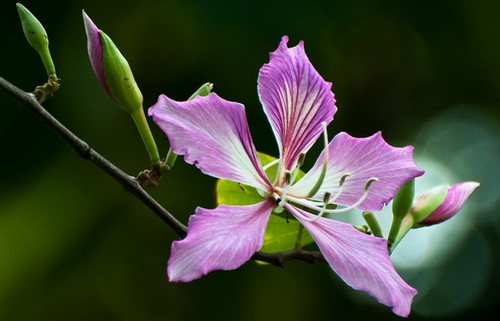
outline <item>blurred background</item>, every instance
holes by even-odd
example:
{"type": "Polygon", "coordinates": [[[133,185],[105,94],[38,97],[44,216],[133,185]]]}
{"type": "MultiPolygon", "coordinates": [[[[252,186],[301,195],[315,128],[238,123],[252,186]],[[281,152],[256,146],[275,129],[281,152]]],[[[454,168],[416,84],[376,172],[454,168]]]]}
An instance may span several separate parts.
{"type": "MultiPolygon", "coordinates": [[[[393,262],[404,279],[418,291],[409,320],[482,320],[500,304],[499,260],[500,232],[499,198],[500,158],[500,2],[494,0],[394,1],[317,1],[206,1],[154,0],[132,1],[25,1],[21,2],[45,25],[58,76],[62,78],[62,88],[43,106],[100,153],[132,176],[149,166],[148,157],[130,117],[119,109],[101,88],[90,67],[81,12],[84,8],[94,22],[112,38],[129,62],[145,98],[145,109],[155,103],[160,93],[182,101],[207,80],[214,83],[214,90],[222,97],[245,104],[257,150],[277,156],[276,144],[257,97],[256,82],[259,68],[266,62],[284,34],[289,36],[290,47],[303,39],[308,57],[322,76],[332,82],[339,109],[329,129],[331,135],[344,130],[355,136],[368,136],[381,129],[386,140],[394,146],[414,145],[416,163],[428,173],[416,182],[419,190],[429,186],[471,180],[482,182],[460,214],[442,225],[411,231],[393,254],[393,262]]],[[[165,271],[172,241],[177,238],[172,230],[118,184],[89,162],[81,159],[43,124],[5,95],[0,93],[0,169],[0,320],[396,320],[390,309],[344,284],[326,265],[287,261],[285,269],[249,263],[232,272],[215,272],[188,284],[169,284],[165,271]]],[[[46,81],[45,71],[35,51],[25,42],[14,1],[0,2],[0,76],[29,92],[46,81]]],[[[179,159],[174,170],[150,193],[185,224],[196,206],[214,208],[213,188],[215,181],[179,159]]],[[[151,123],[161,153],[165,155],[169,147],[165,136],[151,123]]],[[[390,214],[380,213],[381,222],[390,214]]]]}

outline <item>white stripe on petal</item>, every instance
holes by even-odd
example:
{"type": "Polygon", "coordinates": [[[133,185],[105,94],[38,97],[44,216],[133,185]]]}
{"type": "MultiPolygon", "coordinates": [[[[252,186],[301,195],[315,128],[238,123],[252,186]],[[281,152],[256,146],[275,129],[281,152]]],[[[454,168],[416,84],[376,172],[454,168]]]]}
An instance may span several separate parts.
{"type": "Polygon", "coordinates": [[[283,37],[278,49],[270,54],[270,62],[262,67],[259,74],[258,85],[259,96],[266,114],[270,122],[277,141],[284,170],[290,170],[300,153],[307,151],[322,132],[321,122],[330,123],[336,110],[334,96],[331,90],[331,83],[325,82],[309,61],[305,53],[302,41],[296,47],[287,48],[288,37],[283,37]]]}

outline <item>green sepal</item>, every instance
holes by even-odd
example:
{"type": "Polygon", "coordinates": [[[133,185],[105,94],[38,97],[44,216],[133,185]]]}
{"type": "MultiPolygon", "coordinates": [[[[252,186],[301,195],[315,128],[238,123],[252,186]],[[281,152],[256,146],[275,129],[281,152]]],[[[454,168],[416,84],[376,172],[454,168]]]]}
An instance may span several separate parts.
{"type": "Polygon", "coordinates": [[[393,200],[392,207],[393,216],[403,218],[409,211],[412,205],[413,200],[414,196],[415,185],[415,181],[416,180],[412,179],[401,186],[397,192],[393,200]]]}
{"type": "Polygon", "coordinates": [[[397,238],[400,233],[401,226],[405,217],[409,212],[413,202],[415,181],[412,179],[401,186],[398,190],[393,200],[392,206],[392,210],[393,214],[392,221],[390,229],[388,236],[388,242],[389,246],[395,243],[397,238]]]}
{"type": "Polygon", "coordinates": [[[156,144],[146,119],[143,108],[143,96],[136,82],[131,69],[127,61],[116,46],[109,36],[106,35],[103,31],[99,31],[102,45],[103,55],[103,59],[102,64],[107,87],[112,98],[117,102],[120,107],[131,115],[136,125],[147,150],[152,164],[158,163],[160,159],[156,144]]]}
{"type": "Polygon", "coordinates": [[[56,73],[55,68],[49,49],[49,43],[47,34],[44,28],[38,19],[25,7],[22,4],[18,3],[16,5],[17,9],[22,25],[23,31],[28,42],[33,48],[37,51],[41,58],[45,68],[48,75],[56,73]]]}
{"type": "Polygon", "coordinates": [[[412,227],[417,227],[418,223],[419,223],[426,218],[443,203],[447,194],[450,185],[442,185],[423,192],[418,194],[413,203],[413,205],[410,211],[412,218],[413,216],[414,226],[412,227]]]}
{"type": "Polygon", "coordinates": [[[103,31],[99,31],[102,44],[103,54],[103,62],[102,62],[105,79],[111,96],[119,105],[122,109],[131,114],[136,113],[138,109],[142,109],[143,97],[141,92],[135,80],[129,64],[109,36],[106,35],[103,31]]]}

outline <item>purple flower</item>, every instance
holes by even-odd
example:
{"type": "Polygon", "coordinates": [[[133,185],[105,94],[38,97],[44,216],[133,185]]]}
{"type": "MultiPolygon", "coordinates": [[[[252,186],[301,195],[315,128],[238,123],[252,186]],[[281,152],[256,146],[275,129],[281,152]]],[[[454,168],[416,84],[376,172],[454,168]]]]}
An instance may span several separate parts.
{"type": "Polygon", "coordinates": [[[407,285],[396,272],[389,259],[386,240],[359,232],[349,224],[322,217],[352,208],[368,211],[378,211],[393,198],[398,188],[405,182],[424,173],[412,161],[412,147],[396,148],[387,144],[378,133],[368,138],[355,138],[340,132],[329,144],[326,137],[326,127],[332,120],[337,109],[330,83],[325,82],[308,60],[302,43],[289,49],[287,45],[288,39],[285,35],[276,51],[270,54],[270,62],[261,68],[258,80],[258,93],[277,140],[280,155],[276,179],[270,182],[259,161],[250,133],[243,105],[225,100],[214,93],[185,102],[177,102],[161,94],[156,104],[149,109],[149,114],[168,137],[173,151],[184,156],[186,162],[194,164],[205,174],[255,187],[264,198],[260,203],[244,206],[220,206],[214,209],[197,208],[189,220],[187,237],[173,243],[167,271],[170,281],[190,281],[215,270],[229,270],[238,268],[262,247],[265,230],[269,217],[275,207],[281,206],[303,224],[316,243],[331,267],[345,282],[354,288],[366,291],[384,304],[393,307],[394,313],[403,316],[409,315],[412,299],[417,291],[407,285]],[[295,179],[305,153],[323,133],[325,141],[325,149],[309,172],[299,180],[295,179]],[[345,207],[333,210],[325,208],[329,202],[345,207]]]}
{"type": "MultiPolygon", "coordinates": [[[[418,226],[427,226],[437,224],[449,219],[456,214],[465,203],[474,190],[480,185],[478,182],[463,182],[458,184],[453,185],[448,188],[444,201],[422,221],[418,223],[418,226]]],[[[431,191],[421,193],[415,197],[414,207],[420,207],[420,202],[423,202],[433,195],[426,195],[433,192],[431,191]]]]}

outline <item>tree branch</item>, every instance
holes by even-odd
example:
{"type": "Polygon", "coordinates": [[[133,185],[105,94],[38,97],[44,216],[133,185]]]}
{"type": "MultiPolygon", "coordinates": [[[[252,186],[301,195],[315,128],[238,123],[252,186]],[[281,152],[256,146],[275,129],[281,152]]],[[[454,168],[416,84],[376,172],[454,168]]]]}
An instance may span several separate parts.
{"type": "MultiPolygon", "coordinates": [[[[128,175],[104,157],[91,148],[88,144],[73,133],[49,113],[43,107],[35,98],[33,94],[25,92],[15,86],[1,77],[0,78],[0,90],[6,93],[12,98],[21,106],[27,109],[31,112],[51,129],[60,137],[81,157],[90,161],[100,168],[124,187],[124,189],[131,193],[149,208],[161,219],[174,230],[179,237],[184,237],[187,232],[187,228],[145,191],[135,177],[128,175]]],[[[319,251],[305,251],[301,249],[296,249],[292,250],[275,253],[257,252],[252,256],[252,259],[265,262],[282,267],[285,261],[292,260],[300,260],[310,262],[315,262],[326,261],[319,251]]]]}
{"type": "Polygon", "coordinates": [[[268,263],[280,267],[284,266],[285,261],[294,260],[298,260],[305,261],[310,263],[321,262],[326,261],[321,252],[317,251],[307,251],[300,249],[295,249],[287,251],[273,253],[261,252],[257,252],[253,255],[251,259],[268,263]]]}
{"type": "Polygon", "coordinates": [[[38,118],[48,126],[70,146],[81,157],[89,160],[103,170],[123,186],[127,191],[131,193],[139,199],[180,236],[186,235],[187,228],[170,213],[166,210],[143,189],[135,178],[127,174],[94,150],[84,141],[78,137],[61,123],[42,107],[35,98],[33,94],[25,92],[16,87],[4,79],[0,77],[0,88],[11,97],[18,102],[18,104],[32,112],[38,118]]]}

